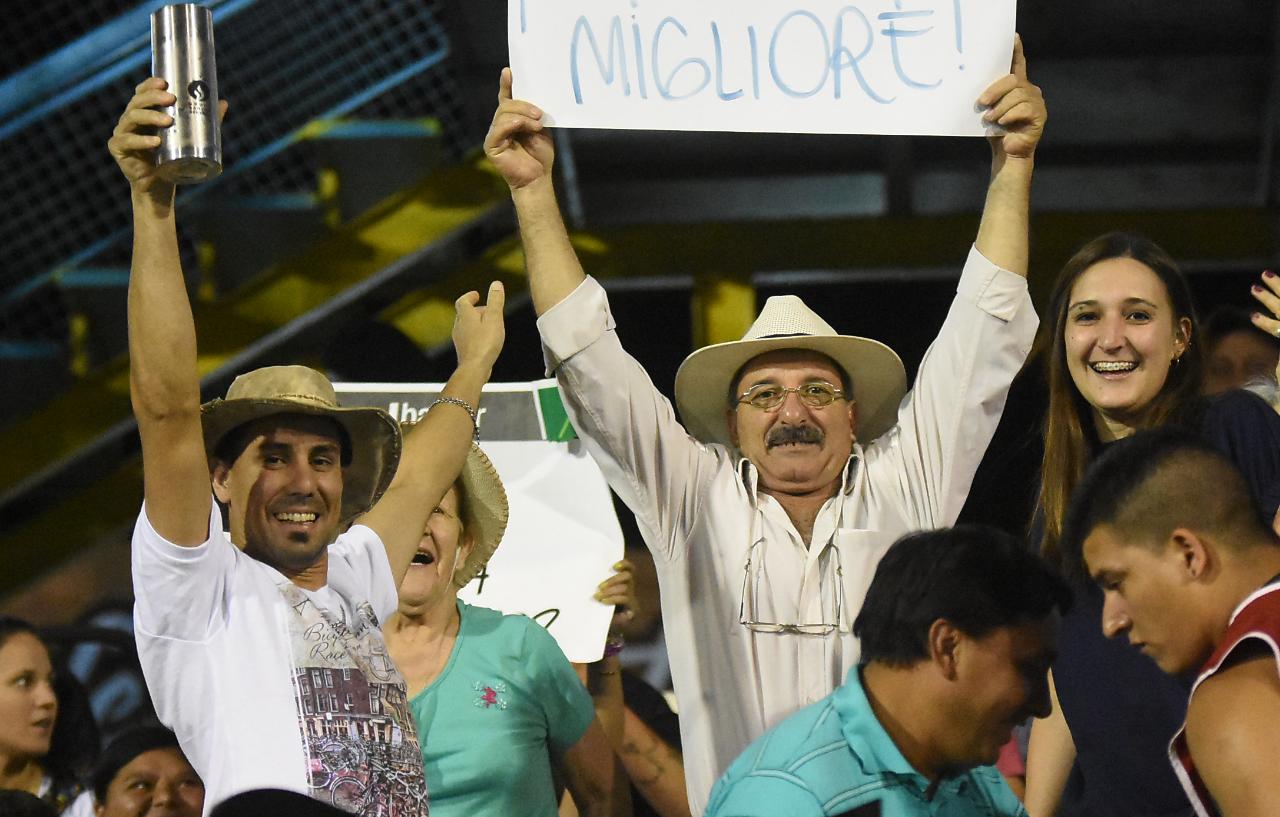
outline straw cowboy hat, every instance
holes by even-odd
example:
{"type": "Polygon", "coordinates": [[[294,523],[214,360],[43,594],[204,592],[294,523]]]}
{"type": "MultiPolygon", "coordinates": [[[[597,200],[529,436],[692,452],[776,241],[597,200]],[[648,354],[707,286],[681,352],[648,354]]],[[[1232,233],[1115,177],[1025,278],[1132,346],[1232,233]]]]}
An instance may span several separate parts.
{"type": "MultiPolygon", "coordinates": [[[[473,441],[458,478],[461,485],[460,501],[464,534],[471,535],[472,549],[466,560],[454,571],[454,583],[459,589],[481,573],[502,539],[509,519],[509,507],[505,489],[493,464],[477,443],[473,441]]],[[[400,423],[405,433],[421,420],[400,423]]]]}
{"type": "Polygon", "coordinates": [[[509,508],[505,490],[494,466],[477,444],[473,443],[460,475],[463,497],[463,527],[472,539],[472,548],[465,562],[455,571],[454,580],[456,586],[461,588],[481,573],[502,539],[509,519],[509,508]]]}
{"type": "Polygon", "coordinates": [[[259,368],[235,378],[224,399],[215,399],[201,406],[204,442],[207,456],[212,459],[219,444],[228,433],[246,423],[279,414],[299,414],[325,417],[337,422],[345,431],[350,441],[349,461],[343,470],[342,521],[348,521],[372,507],[391,482],[400,459],[402,439],[399,427],[387,412],[376,407],[344,408],[339,406],[333,386],[323,374],[307,367],[294,365],[259,368]]]}
{"type": "Polygon", "coordinates": [[[731,445],[725,415],[731,380],[748,361],[761,354],[781,349],[817,351],[833,359],[851,379],[858,408],[858,438],[868,442],[895,426],[897,409],[906,392],[906,373],[899,356],[886,345],[871,339],[839,334],[797,296],[770,296],[761,312],[741,340],[707,346],[689,355],[678,370],[675,385],[676,402],[687,431],[699,440],[731,445]]]}

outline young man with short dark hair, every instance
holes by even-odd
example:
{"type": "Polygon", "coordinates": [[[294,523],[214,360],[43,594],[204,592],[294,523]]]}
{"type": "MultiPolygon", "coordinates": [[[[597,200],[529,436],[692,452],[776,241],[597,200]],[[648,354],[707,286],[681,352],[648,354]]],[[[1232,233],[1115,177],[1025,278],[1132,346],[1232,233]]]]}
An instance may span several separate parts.
{"type": "Polygon", "coordinates": [[[1199,817],[1259,817],[1280,811],[1280,779],[1274,768],[1280,750],[1280,539],[1260,512],[1243,477],[1228,460],[1195,435],[1169,429],[1142,433],[1116,444],[1097,460],[1076,490],[1063,531],[1067,557],[1103,587],[1104,599],[1101,626],[1108,637],[1124,637],[1171,675],[1199,672],[1192,689],[1185,726],[1170,744],[1170,759],[1199,817]]]}

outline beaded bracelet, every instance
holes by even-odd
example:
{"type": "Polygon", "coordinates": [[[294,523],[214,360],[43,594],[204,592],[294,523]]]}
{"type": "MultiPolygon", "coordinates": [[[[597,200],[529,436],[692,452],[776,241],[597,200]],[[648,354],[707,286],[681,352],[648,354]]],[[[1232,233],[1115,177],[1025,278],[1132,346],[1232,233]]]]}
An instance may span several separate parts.
{"type": "Polygon", "coordinates": [[[447,396],[440,396],[434,400],[428,408],[428,411],[433,408],[438,404],[451,404],[460,406],[469,414],[473,422],[474,431],[473,438],[478,441],[479,433],[479,427],[478,416],[474,408],[464,400],[455,397],[447,396]]]}
{"type": "Polygon", "coordinates": [[[620,635],[610,635],[606,641],[603,654],[603,658],[607,658],[615,656],[621,653],[625,646],[625,639],[620,635]]]}

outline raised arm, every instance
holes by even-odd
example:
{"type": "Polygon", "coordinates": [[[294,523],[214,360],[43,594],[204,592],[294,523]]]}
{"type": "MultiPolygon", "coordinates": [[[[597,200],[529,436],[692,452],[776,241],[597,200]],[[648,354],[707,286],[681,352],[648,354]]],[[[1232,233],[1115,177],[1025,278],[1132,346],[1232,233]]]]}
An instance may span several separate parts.
{"type": "Polygon", "coordinates": [[[542,111],[528,102],[512,99],[512,69],[504,68],[501,74],[497,109],[484,143],[486,155],[509,185],[519,224],[536,314],[540,316],[571,293],[584,280],[584,272],[572,246],[556,200],[553,179],[554,146],[551,136],[544,129],[541,121],[542,111]]]}
{"type": "Polygon", "coordinates": [[[1038,324],[1026,287],[1029,195],[1035,150],[1048,117],[1041,92],[1027,80],[1021,41],[1015,40],[1011,73],[991,84],[977,101],[990,107],[984,116],[1005,128],[1005,135],[990,139],[993,154],[992,173],[978,235],[957,288],[957,295],[938,335],[923,357],[912,391],[899,408],[897,429],[875,441],[867,452],[868,477],[876,488],[895,496],[916,526],[928,528],[954,524],[967,496],[977,468],[996,430],[1013,377],[1023,366],[1038,324]]]}
{"type": "MultiPolygon", "coordinates": [[[[378,503],[359,520],[378,534],[386,547],[396,586],[404,578],[422,535],[428,516],[458,477],[471,446],[475,429],[472,416],[462,405],[438,400],[406,437],[398,469],[388,489],[378,503]]],[[[441,397],[462,401],[474,410],[479,404],[482,388],[489,378],[505,337],[503,314],[505,295],[502,284],[495,282],[490,285],[485,306],[479,306],[479,294],[473,290],[456,301],[457,314],[453,331],[453,338],[459,365],[441,392],[441,397]]]]}
{"type": "Polygon", "coordinates": [[[147,516],[157,533],[176,545],[197,546],[209,537],[210,481],[201,428],[195,327],[179,257],[174,210],[174,185],[158,177],[152,153],[161,141],[152,131],[172,124],[172,117],[154,108],[175,104],[164,79],[151,78],[140,84],[119,120],[108,143],[109,151],[130,185],[134,228],[134,238],[128,298],[128,321],[131,401],[141,436],[147,516]]]}
{"type": "Polygon", "coordinates": [[[1052,710],[1045,718],[1035,720],[1032,725],[1026,767],[1026,783],[1025,804],[1030,817],[1055,817],[1076,756],[1075,745],[1059,703],[1051,671],[1049,681],[1052,710]]]}
{"type": "Polygon", "coordinates": [[[647,544],[666,555],[683,545],[699,505],[697,498],[700,484],[711,475],[716,458],[690,438],[677,421],[671,404],[659,393],[642,367],[624,351],[614,329],[603,288],[587,279],[569,239],[555,199],[552,175],[554,152],[551,138],[541,123],[542,111],[530,103],[511,99],[511,71],[505,68],[501,75],[498,107],[485,142],[485,153],[509,185],[518,217],[533,299],[548,366],[558,380],[571,422],[613,489],[636,515],[647,544]]]}
{"type": "Polygon", "coordinates": [[[990,139],[993,154],[991,178],[976,244],[977,248],[989,260],[1004,269],[1027,276],[1030,190],[1035,150],[1041,137],[1047,117],[1047,111],[1041,89],[1029,82],[1021,38],[1015,40],[1011,72],[988,87],[978,99],[979,104],[988,108],[983,117],[986,122],[1001,125],[1007,133],[990,139]]]}

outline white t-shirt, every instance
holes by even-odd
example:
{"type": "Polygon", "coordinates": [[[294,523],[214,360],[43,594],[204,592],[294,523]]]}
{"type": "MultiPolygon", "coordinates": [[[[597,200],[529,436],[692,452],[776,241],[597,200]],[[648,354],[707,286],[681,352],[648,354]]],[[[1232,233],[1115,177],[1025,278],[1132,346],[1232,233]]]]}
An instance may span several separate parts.
{"type": "Polygon", "coordinates": [[[422,771],[416,736],[404,697],[403,681],[386,656],[379,626],[397,607],[397,593],[384,545],[373,529],[356,524],[328,548],[328,585],[318,592],[301,591],[275,569],[242,553],[222,531],[220,514],[211,497],[210,538],[198,547],[180,547],[165,540],[151,527],[144,505],[133,534],[134,628],[143,672],[160,720],[172,729],[206,789],[205,811],[238,792],[262,788],[288,789],[334,802],[350,811],[374,813],[394,799],[403,813],[426,812],[425,781],[419,793],[413,778],[422,771]],[[351,629],[359,642],[333,637],[329,620],[351,629]],[[371,680],[350,657],[360,651],[363,667],[376,666],[371,680]],[[396,790],[379,789],[371,780],[382,774],[396,790]]]}

